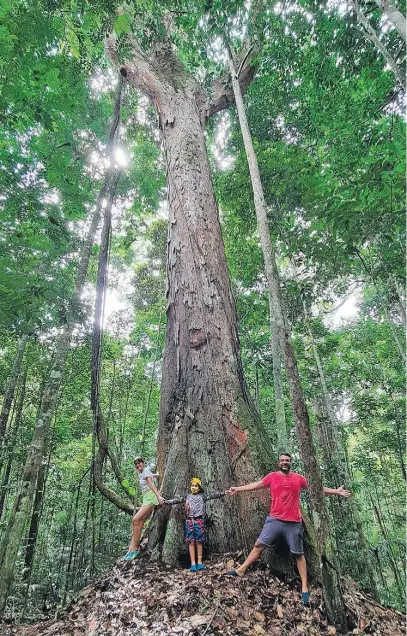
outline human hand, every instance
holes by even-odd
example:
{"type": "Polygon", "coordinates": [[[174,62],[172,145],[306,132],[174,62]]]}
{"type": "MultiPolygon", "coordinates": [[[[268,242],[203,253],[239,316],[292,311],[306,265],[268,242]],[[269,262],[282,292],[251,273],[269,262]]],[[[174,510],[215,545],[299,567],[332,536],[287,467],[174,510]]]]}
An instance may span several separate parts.
{"type": "Polygon", "coordinates": [[[353,495],[352,494],[351,491],[345,489],[343,484],[338,488],[337,489],[337,494],[346,498],[347,498],[353,495]]]}
{"type": "Polygon", "coordinates": [[[159,504],[162,505],[165,503],[165,499],[161,496],[159,494],[158,498],[159,504]]]}
{"type": "Polygon", "coordinates": [[[231,495],[235,495],[238,491],[238,487],[231,486],[228,490],[225,491],[226,494],[231,495]]]}

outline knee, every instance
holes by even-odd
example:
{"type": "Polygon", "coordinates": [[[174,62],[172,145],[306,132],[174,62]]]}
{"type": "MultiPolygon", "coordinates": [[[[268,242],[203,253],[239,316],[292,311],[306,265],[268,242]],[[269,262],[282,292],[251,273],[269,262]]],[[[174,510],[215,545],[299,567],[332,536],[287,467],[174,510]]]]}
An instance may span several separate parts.
{"type": "Polygon", "coordinates": [[[137,519],[137,517],[134,517],[132,520],[133,527],[142,527],[144,523],[144,521],[143,520],[137,519]]]}

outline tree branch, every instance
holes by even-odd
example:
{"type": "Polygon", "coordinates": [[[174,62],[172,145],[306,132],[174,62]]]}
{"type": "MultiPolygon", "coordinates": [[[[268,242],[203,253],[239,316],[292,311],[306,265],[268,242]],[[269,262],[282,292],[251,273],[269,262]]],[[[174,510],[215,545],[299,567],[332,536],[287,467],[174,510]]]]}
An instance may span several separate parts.
{"type": "MultiPolygon", "coordinates": [[[[204,116],[205,122],[214,114],[227,108],[234,103],[234,95],[231,80],[229,73],[225,73],[213,82],[209,100],[204,104],[204,116]]],[[[239,82],[242,95],[246,92],[255,74],[255,69],[252,64],[255,54],[253,47],[250,47],[249,51],[244,51],[235,62],[235,67],[240,67],[239,82]],[[242,61],[244,66],[241,68],[242,61]]]]}
{"type": "Polygon", "coordinates": [[[119,60],[117,49],[117,38],[116,34],[112,33],[105,39],[105,52],[107,56],[113,63],[122,76],[126,78],[130,84],[137,88],[145,94],[153,101],[162,90],[162,84],[151,61],[147,56],[140,48],[134,36],[128,34],[127,38],[130,42],[132,46],[132,59],[122,64],[119,60]]]}

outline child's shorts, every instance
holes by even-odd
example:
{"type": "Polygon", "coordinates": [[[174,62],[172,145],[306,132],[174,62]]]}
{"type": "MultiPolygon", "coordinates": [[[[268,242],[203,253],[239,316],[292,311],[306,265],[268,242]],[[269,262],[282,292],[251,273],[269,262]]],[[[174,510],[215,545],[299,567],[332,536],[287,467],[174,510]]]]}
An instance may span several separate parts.
{"type": "Polygon", "coordinates": [[[193,519],[186,519],[185,524],[185,540],[188,542],[195,541],[203,543],[205,540],[205,534],[204,523],[203,518],[195,518],[193,519]]]}

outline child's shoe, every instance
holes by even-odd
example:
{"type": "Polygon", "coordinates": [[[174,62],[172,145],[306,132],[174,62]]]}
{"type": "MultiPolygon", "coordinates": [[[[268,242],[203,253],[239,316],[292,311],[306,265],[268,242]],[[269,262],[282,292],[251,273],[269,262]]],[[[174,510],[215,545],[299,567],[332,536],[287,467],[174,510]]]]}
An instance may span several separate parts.
{"type": "Polygon", "coordinates": [[[190,566],[190,571],[192,572],[196,572],[197,570],[197,566],[194,564],[190,566]]]}
{"type": "Polygon", "coordinates": [[[201,563],[200,562],[197,566],[197,570],[200,571],[205,569],[205,566],[201,563]]]}

